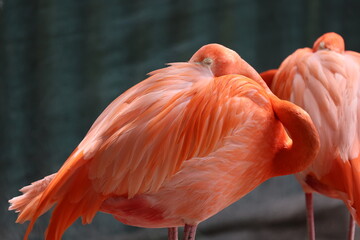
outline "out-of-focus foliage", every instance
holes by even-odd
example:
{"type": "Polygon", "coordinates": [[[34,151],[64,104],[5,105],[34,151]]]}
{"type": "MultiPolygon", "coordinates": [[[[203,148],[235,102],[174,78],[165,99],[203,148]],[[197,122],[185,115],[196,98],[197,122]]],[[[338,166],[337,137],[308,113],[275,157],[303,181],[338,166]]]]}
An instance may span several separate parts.
{"type": "MultiPolygon", "coordinates": [[[[92,0],[84,1],[62,0],[7,0],[0,3],[0,136],[0,239],[20,239],[26,226],[14,224],[16,215],[7,211],[7,200],[18,194],[17,189],[57,170],[80,141],[101,111],[115,98],[131,86],[144,79],[149,71],[163,67],[166,62],[185,61],[202,45],[213,42],[221,43],[235,50],[259,71],[277,67],[284,58],[299,47],[311,46],[314,40],[324,32],[334,31],[344,36],[348,49],[360,51],[359,11],[360,1],[314,0],[273,1],[261,0],[205,0],[201,1],[183,0],[154,0],[108,1],[92,0]]],[[[306,234],[304,204],[300,187],[292,177],[283,177],[269,181],[235,205],[200,225],[198,239],[304,239],[306,234]]],[[[104,214],[99,214],[92,225],[83,227],[79,223],[68,230],[64,239],[165,239],[166,230],[147,230],[127,227],[104,214]]],[[[319,239],[345,239],[347,213],[338,201],[318,197],[317,218],[319,239]]],[[[34,229],[33,239],[40,239],[46,227],[48,215],[42,218],[34,229]]]]}

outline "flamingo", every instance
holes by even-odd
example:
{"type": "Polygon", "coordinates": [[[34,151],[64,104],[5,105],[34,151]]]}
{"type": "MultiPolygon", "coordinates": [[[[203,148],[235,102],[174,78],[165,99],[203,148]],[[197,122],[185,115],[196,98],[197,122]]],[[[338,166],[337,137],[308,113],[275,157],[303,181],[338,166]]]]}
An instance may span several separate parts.
{"type": "Polygon", "coordinates": [[[306,168],[314,160],[319,148],[319,140],[317,132],[308,114],[300,108],[290,102],[281,100],[272,94],[257,72],[235,52],[219,44],[208,44],[199,49],[188,62],[172,63],[168,67],[151,72],[150,77],[131,88],[112,102],[97,119],[85,137],[65,162],[58,172],[21,189],[23,195],[13,198],[9,209],[19,212],[17,222],[31,221],[23,238],[27,239],[38,217],[55,205],[44,239],[59,240],[64,232],[77,218],[81,217],[83,224],[89,224],[98,211],[111,214],[122,223],[134,226],[150,228],[168,228],[168,238],[174,240],[178,238],[177,227],[184,226],[184,240],[195,239],[197,225],[238,200],[268,178],[298,172],[306,168]],[[285,127],[291,137],[286,134],[285,127]]]}
{"type": "Polygon", "coordinates": [[[352,51],[345,51],[344,39],[338,34],[331,32],[323,35],[316,40],[312,48],[303,48],[297,50],[283,61],[278,69],[269,70],[261,74],[271,89],[279,98],[291,101],[306,110],[311,117],[319,133],[321,145],[320,151],[314,162],[305,170],[295,175],[305,191],[309,239],[315,239],[315,230],[312,200],[312,193],[317,192],[326,196],[343,200],[350,212],[350,223],[348,235],[348,239],[354,239],[355,230],[354,219],[360,224],[360,183],[360,107],[359,103],[360,97],[359,93],[360,73],[360,54],[352,51]]]}

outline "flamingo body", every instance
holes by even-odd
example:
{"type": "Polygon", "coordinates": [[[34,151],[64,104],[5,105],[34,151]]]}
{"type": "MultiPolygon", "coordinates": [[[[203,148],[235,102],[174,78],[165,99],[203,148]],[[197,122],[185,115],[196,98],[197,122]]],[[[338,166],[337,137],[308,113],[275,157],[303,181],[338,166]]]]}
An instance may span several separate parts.
{"type": "MultiPolygon", "coordinates": [[[[252,81],[243,77],[230,75],[218,78],[210,87],[214,91],[207,96],[207,104],[203,105],[202,116],[195,116],[202,122],[194,124],[199,128],[203,127],[207,129],[206,123],[207,119],[205,112],[224,119],[222,129],[229,127],[228,132],[221,142],[217,141],[215,149],[208,153],[201,154],[185,161],[179,171],[169,181],[165,181],[162,186],[157,192],[145,194],[130,199],[124,198],[112,198],[105,201],[101,209],[116,216],[120,221],[130,225],[145,227],[158,227],[181,226],[185,223],[196,224],[208,218],[239,199],[273,174],[271,170],[272,160],[277,150],[286,144],[282,126],[274,115],[270,101],[263,89],[252,81]],[[211,109],[214,105],[230,107],[228,109],[211,109]],[[215,103],[220,100],[227,99],[224,103],[215,103]],[[227,95],[216,99],[214,95],[218,96],[227,95]],[[243,110],[241,106],[248,106],[243,110]]],[[[202,106],[195,103],[199,109],[202,106]]],[[[222,136],[220,132],[215,134],[222,136]]]]}
{"type": "Polygon", "coordinates": [[[24,239],[26,240],[37,218],[55,205],[45,239],[59,240],[66,229],[78,218],[82,218],[83,223],[89,223],[98,211],[110,213],[118,220],[129,225],[152,228],[186,226],[188,236],[195,236],[196,225],[220,211],[242,197],[268,178],[301,171],[312,161],[318,150],[319,145],[317,133],[308,115],[295,105],[281,100],[272,95],[258,74],[233,51],[217,44],[211,44],[200,49],[188,63],[175,63],[166,68],[152,72],[150,77],[130,89],[113,101],[97,119],[85,137],[57,173],[22,189],[23,195],[10,200],[12,204],[10,208],[19,212],[18,222],[31,221],[24,239]],[[287,136],[284,125],[291,134],[292,140],[287,136]]]}
{"type": "Polygon", "coordinates": [[[265,78],[272,79],[271,89],[279,98],[291,101],[304,109],[308,112],[319,132],[321,145],[320,151],[314,162],[305,170],[296,175],[306,193],[318,192],[327,196],[343,200],[356,221],[360,224],[360,119],[360,54],[345,50],[343,37],[335,33],[327,33],[320,37],[314,44],[313,48],[304,48],[296,51],[284,60],[277,71],[268,71],[262,74],[265,78]]]}

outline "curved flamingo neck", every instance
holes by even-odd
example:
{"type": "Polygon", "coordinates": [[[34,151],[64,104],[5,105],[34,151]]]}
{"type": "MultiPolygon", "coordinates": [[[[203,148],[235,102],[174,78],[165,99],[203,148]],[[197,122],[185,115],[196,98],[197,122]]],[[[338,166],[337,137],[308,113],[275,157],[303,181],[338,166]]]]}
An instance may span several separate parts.
{"type": "Polygon", "coordinates": [[[291,103],[290,102],[281,100],[272,95],[271,99],[274,111],[277,117],[287,130],[292,140],[292,144],[279,150],[275,157],[273,167],[274,176],[292,174],[302,171],[311,164],[315,157],[316,157],[320,147],[320,143],[318,133],[309,116],[305,111],[291,103]]]}

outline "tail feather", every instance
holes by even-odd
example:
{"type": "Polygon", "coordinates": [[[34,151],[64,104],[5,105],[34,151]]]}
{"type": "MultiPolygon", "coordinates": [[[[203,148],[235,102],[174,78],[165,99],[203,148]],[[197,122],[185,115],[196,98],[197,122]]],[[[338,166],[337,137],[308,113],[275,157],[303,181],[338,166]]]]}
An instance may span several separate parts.
{"type": "Polygon", "coordinates": [[[10,200],[11,205],[9,209],[20,213],[16,222],[23,222],[29,220],[30,222],[24,237],[24,240],[28,239],[30,233],[37,219],[44,213],[55,205],[45,237],[45,239],[60,240],[63,233],[77,218],[82,217],[83,223],[90,223],[97,212],[105,198],[105,196],[96,192],[92,187],[91,181],[88,177],[88,168],[86,163],[92,159],[84,159],[81,152],[75,150],[57,173],[49,176],[22,189],[23,195],[10,200]]]}
{"type": "Polygon", "coordinates": [[[359,226],[360,224],[360,155],[357,158],[346,161],[341,160],[337,158],[335,166],[338,174],[335,173],[333,179],[333,184],[338,188],[336,189],[341,189],[337,197],[343,200],[349,211],[359,226]]]}
{"type": "Polygon", "coordinates": [[[352,173],[353,183],[351,187],[352,187],[352,192],[350,195],[350,199],[346,204],[353,217],[359,226],[360,224],[360,157],[358,157],[358,158],[350,160],[351,167],[352,173]]]}
{"type": "MultiPolygon", "coordinates": [[[[32,183],[32,184],[22,188],[20,191],[24,194],[17,197],[15,197],[9,200],[10,205],[9,210],[13,210],[20,214],[15,222],[22,223],[31,219],[33,215],[33,210],[36,206],[41,196],[44,191],[56,174],[52,174],[42,179],[32,183]]],[[[45,212],[48,210],[46,208],[45,212]]],[[[44,212],[40,213],[43,214],[44,212]]]]}
{"type": "Polygon", "coordinates": [[[67,190],[65,195],[62,198],[57,204],[52,214],[51,218],[50,223],[46,232],[46,239],[52,239],[56,240],[60,239],[63,233],[74,221],[80,217],[82,217],[82,223],[86,224],[90,223],[97,212],[105,198],[103,195],[97,193],[90,187],[91,183],[87,176],[88,172],[88,169],[84,168],[78,171],[72,180],[72,183],[67,190]]]}

